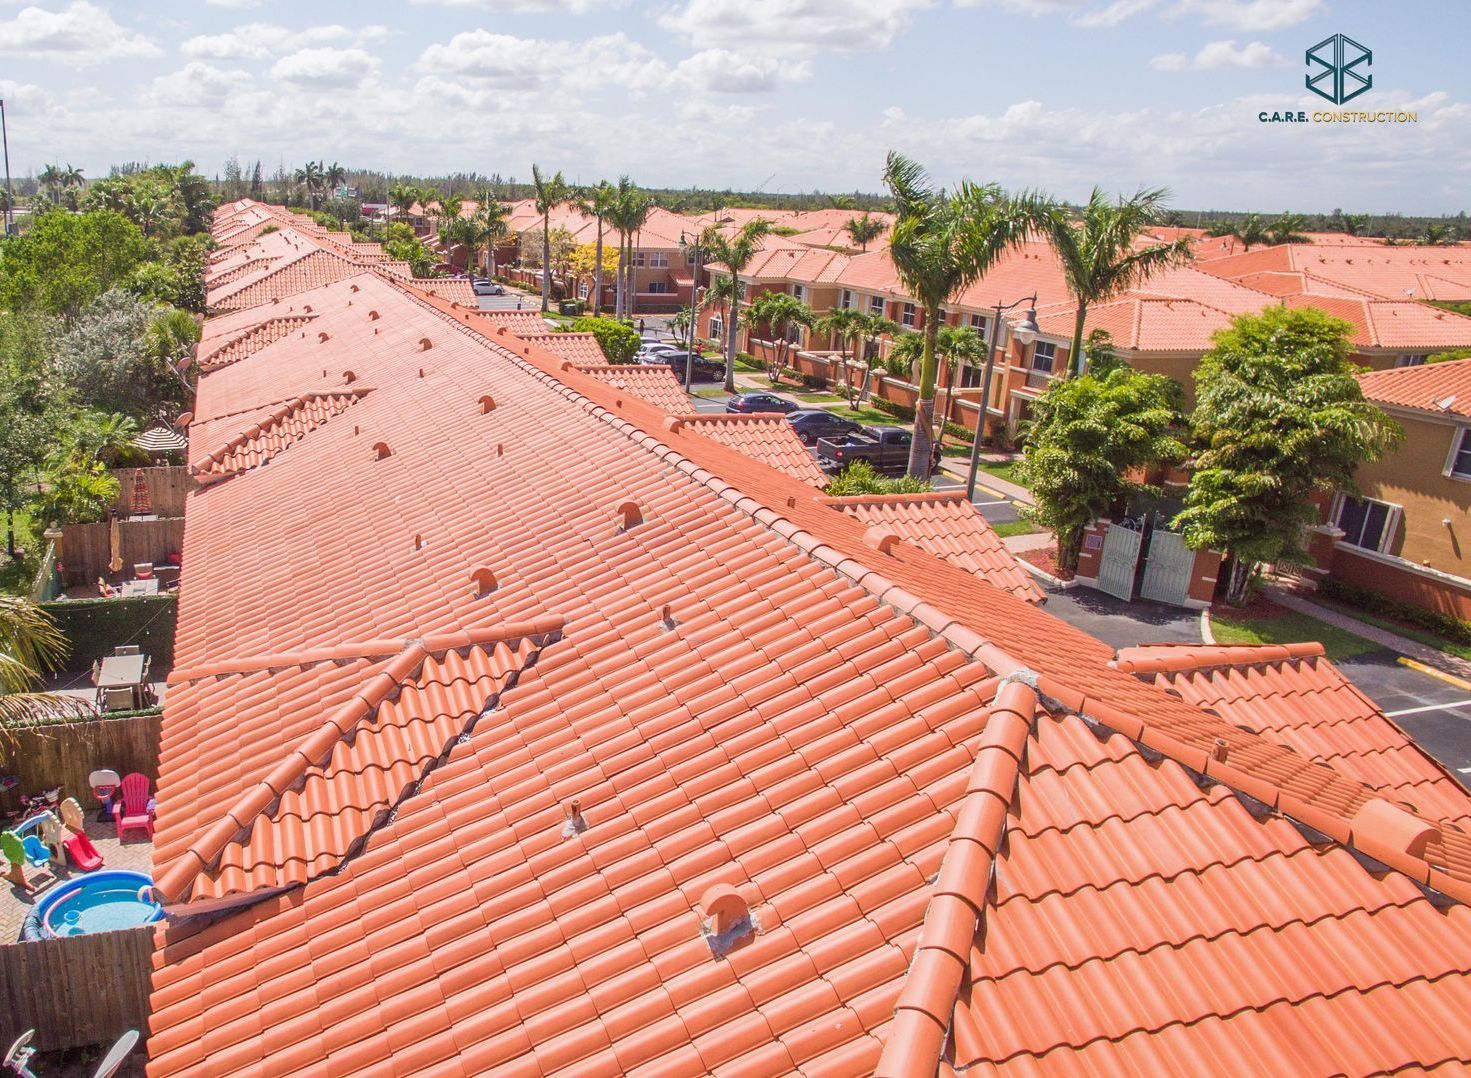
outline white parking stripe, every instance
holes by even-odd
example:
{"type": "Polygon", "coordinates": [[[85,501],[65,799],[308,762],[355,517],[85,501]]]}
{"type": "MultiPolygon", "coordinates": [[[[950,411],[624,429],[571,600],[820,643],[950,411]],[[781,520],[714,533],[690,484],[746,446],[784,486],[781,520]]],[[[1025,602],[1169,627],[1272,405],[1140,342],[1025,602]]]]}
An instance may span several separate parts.
{"type": "Polygon", "coordinates": [[[1432,704],[1393,711],[1384,713],[1390,718],[1439,710],[1446,710],[1471,705],[1471,699],[1432,704]]]}

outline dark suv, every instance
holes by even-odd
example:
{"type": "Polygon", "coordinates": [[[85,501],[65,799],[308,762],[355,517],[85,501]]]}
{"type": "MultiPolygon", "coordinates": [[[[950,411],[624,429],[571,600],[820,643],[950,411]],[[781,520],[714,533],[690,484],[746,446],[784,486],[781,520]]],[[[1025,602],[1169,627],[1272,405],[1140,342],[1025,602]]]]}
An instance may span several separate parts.
{"type": "Polygon", "coordinates": [[[797,411],[800,407],[797,403],[771,393],[761,392],[751,392],[733,396],[726,405],[726,412],[739,414],[762,413],[789,413],[797,411]]]}
{"type": "Polygon", "coordinates": [[[839,437],[861,430],[861,424],[839,416],[827,409],[800,409],[789,413],[787,417],[802,443],[807,446],[815,446],[819,439],[839,437]]]}
{"type": "MultiPolygon", "coordinates": [[[[722,381],[725,373],[724,364],[697,354],[694,356],[691,373],[694,381],[722,381]]],[[[672,369],[676,379],[682,383],[685,377],[687,361],[689,353],[681,351],[657,353],[657,361],[667,363],[672,369]]]]}

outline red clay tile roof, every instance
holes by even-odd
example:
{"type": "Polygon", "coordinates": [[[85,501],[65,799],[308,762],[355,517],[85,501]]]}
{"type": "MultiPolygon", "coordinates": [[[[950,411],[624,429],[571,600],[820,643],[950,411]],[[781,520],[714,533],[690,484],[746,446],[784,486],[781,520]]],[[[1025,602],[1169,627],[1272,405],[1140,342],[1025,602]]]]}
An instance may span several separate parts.
{"type": "Polygon", "coordinates": [[[361,267],[338,255],[325,250],[307,250],[298,257],[288,260],[263,275],[246,278],[210,292],[208,302],[211,308],[237,310],[281,300],[325,283],[331,283],[362,272],[361,267]]]}
{"type": "Polygon", "coordinates": [[[625,390],[654,405],[670,415],[681,416],[689,412],[691,401],[669,366],[662,365],[620,364],[595,363],[577,365],[577,370],[617,388],[625,390]]]}
{"type": "Polygon", "coordinates": [[[1471,845],[1451,825],[1406,812],[1358,781],[1114,667],[1111,649],[915,544],[884,542],[809,487],[447,302],[368,274],[299,294],[327,341],[285,337],[201,380],[203,414],[242,412],[348,362],[373,390],[344,422],[315,429],[276,462],[190,495],[175,675],[164,718],[155,863],[170,910],[155,957],[149,1074],[465,1072],[943,1074],[977,1063],[1158,1073],[1181,1069],[1361,1072],[1468,1059],[1471,845]],[[411,690],[404,645],[468,656],[481,636],[549,617],[561,631],[386,817],[377,814],[404,787],[374,778],[348,812],[341,799],[373,768],[419,767],[489,685],[451,697],[441,670],[411,690]],[[300,811],[328,806],[317,830],[274,826],[280,849],[241,845],[242,818],[261,820],[288,769],[331,767],[343,749],[338,714],[365,716],[391,683],[422,694],[300,811]],[[218,879],[198,854],[250,850],[251,872],[218,879]],[[433,730],[420,751],[395,740],[394,729],[433,730]],[[751,916],[721,937],[709,931],[744,904],[751,916]]]}
{"type": "Polygon", "coordinates": [[[1355,327],[1354,341],[1360,346],[1423,351],[1471,346],[1471,317],[1409,301],[1384,301],[1312,295],[1288,295],[1283,302],[1294,309],[1311,305],[1349,322],[1355,327]]]}
{"type": "Polygon", "coordinates": [[[1471,417],[1471,360],[1457,360],[1416,366],[1365,372],[1357,376],[1364,396],[1375,403],[1417,410],[1432,414],[1471,417]]]}
{"type": "Polygon", "coordinates": [[[1115,664],[1217,714],[1316,761],[1326,763],[1429,819],[1450,820],[1471,833],[1471,795],[1323,656],[1321,644],[1284,646],[1159,646],[1124,649],[1115,664]]]}
{"type": "Polygon", "coordinates": [[[1041,603],[1046,599],[1031,573],[1021,566],[977,508],[958,491],[914,494],[871,495],[831,498],[829,504],[868,525],[888,529],[898,538],[911,543],[1027,601],[1041,603]]]}
{"type": "Polygon", "coordinates": [[[1356,244],[1289,244],[1211,258],[1203,256],[1194,264],[1202,271],[1228,279],[1269,271],[1302,274],[1306,293],[1324,290],[1317,282],[1376,298],[1403,301],[1412,290],[1414,300],[1471,300],[1471,247],[1388,246],[1374,241],[1359,240],[1356,244]]]}
{"type": "Polygon", "coordinates": [[[369,389],[311,392],[286,402],[260,421],[253,422],[236,436],[205,457],[192,463],[191,469],[197,480],[204,483],[226,478],[252,468],[263,466],[314,430],[358,402],[369,389]]]}
{"type": "Polygon", "coordinates": [[[517,336],[525,341],[539,346],[579,366],[594,366],[606,364],[607,360],[595,336],[590,333],[555,332],[545,329],[541,332],[513,329],[517,336]]]}
{"type": "Polygon", "coordinates": [[[211,371],[246,357],[260,348],[301,329],[311,321],[311,315],[302,314],[293,316],[267,319],[232,337],[225,343],[217,345],[199,359],[199,365],[202,371],[211,371]]]}
{"type": "Polygon", "coordinates": [[[784,416],[777,414],[692,414],[674,420],[685,428],[763,462],[805,483],[823,487],[828,479],[784,416]]]}

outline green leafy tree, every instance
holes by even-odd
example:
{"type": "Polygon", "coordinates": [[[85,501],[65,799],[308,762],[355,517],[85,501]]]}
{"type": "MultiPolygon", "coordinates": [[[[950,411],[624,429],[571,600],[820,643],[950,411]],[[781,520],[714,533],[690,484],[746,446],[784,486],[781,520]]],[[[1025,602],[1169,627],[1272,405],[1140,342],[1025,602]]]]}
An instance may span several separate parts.
{"type": "Polygon", "coordinates": [[[1037,504],[1027,514],[1056,535],[1058,568],[1076,570],[1084,528],[1134,495],[1152,489],[1127,477],[1130,473],[1156,464],[1184,460],[1186,448],[1173,433],[1181,397],[1179,385],[1167,377],[1117,367],[1103,374],[1092,373],[1052,383],[1036,403],[1018,479],[1031,490],[1037,504]]]}
{"type": "Polygon", "coordinates": [[[1230,224],[1219,224],[1209,229],[1209,234],[1213,236],[1231,237],[1242,244],[1244,251],[1248,251],[1254,246],[1260,246],[1269,242],[1270,238],[1267,226],[1258,214],[1248,214],[1242,219],[1230,224]]]}
{"type": "Polygon", "coordinates": [[[549,310],[552,266],[552,256],[550,248],[551,233],[549,219],[551,211],[569,200],[573,194],[561,171],[545,177],[539,167],[533,163],[534,206],[542,221],[541,306],[541,310],[544,314],[549,310]]]}
{"type": "Polygon", "coordinates": [[[151,461],[149,454],[134,443],[140,431],[134,418],[116,413],[105,413],[89,409],[81,409],[74,417],[68,441],[53,457],[49,467],[56,468],[68,457],[87,463],[99,463],[108,469],[147,466],[151,461]]]}
{"type": "Polygon", "coordinates": [[[200,234],[180,236],[155,246],[155,258],[138,266],[129,287],[134,293],[158,303],[200,313],[204,310],[206,299],[204,277],[210,249],[215,245],[209,236],[200,234]]]}
{"type": "Polygon", "coordinates": [[[889,153],[883,180],[895,201],[898,213],[890,234],[889,253],[900,281],[924,309],[923,341],[915,419],[907,474],[917,478],[927,477],[930,472],[938,362],[935,345],[941,307],[964,288],[978,280],[1006,250],[1020,243],[1031,229],[1050,222],[1051,214],[1040,202],[1029,197],[1009,200],[996,185],[979,185],[963,180],[954,192],[932,186],[922,167],[899,154],[889,153]]]}
{"type": "Polygon", "coordinates": [[[13,730],[33,722],[93,714],[95,710],[85,698],[35,691],[45,671],[59,668],[69,650],[68,642],[49,615],[36,604],[16,596],[0,595],[0,738],[11,740],[13,730]]]}
{"type": "Polygon", "coordinates": [[[1366,232],[1370,224],[1370,216],[1363,214],[1347,214],[1339,213],[1338,218],[1339,229],[1348,235],[1357,237],[1366,232]]]}
{"type": "Polygon", "coordinates": [[[437,259],[418,237],[410,225],[398,221],[384,226],[382,244],[384,250],[392,259],[409,263],[412,276],[421,278],[430,276],[437,259]]]}
{"type": "Polygon", "coordinates": [[[640,345],[639,334],[633,328],[618,320],[600,317],[582,317],[573,321],[572,332],[588,332],[594,335],[607,361],[614,364],[633,364],[640,345]]]}
{"type": "MultiPolygon", "coordinates": [[[[748,222],[732,234],[726,234],[714,226],[708,227],[700,238],[700,245],[705,251],[708,265],[724,268],[728,282],[723,299],[726,304],[725,345],[726,379],[725,390],[729,393],[735,393],[734,369],[741,304],[744,290],[739,278],[760,250],[764,239],[772,230],[771,222],[763,218],[756,218],[748,222]]],[[[714,293],[714,282],[710,290],[714,293]]]]}
{"type": "Polygon", "coordinates": [[[69,330],[54,341],[53,365],[63,383],[70,387],[79,405],[107,412],[120,412],[144,424],[162,413],[177,412],[187,404],[190,393],[173,366],[149,346],[150,331],[162,311],[157,306],[122,290],[111,291],[98,298],[77,318],[69,330]]]}
{"type": "Polygon", "coordinates": [[[1364,398],[1350,361],[1352,326],[1313,308],[1293,309],[1271,306],[1259,315],[1242,315],[1218,335],[1196,370],[1197,400],[1191,427],[1198,448],[1189,492],[1177,522],[1191,548],[1215,548],[1230,558],[1229,600],[1243,603],[1254,571],[1262,563],[1301,564],[1306,557],[1301,545],[1302,528],[1317,521],[1313,495],[1353,489],[1353,474],[1359,463],[1381,459],[1403,435],[1397,424],[1364,398]]]}
{"type": "Polygon", "coordinates": [[[1456,244],[1459,240],[1455,229],[1452,225],[1435,222],[1426,222],[1418,239],[1419,244],[1431,246],[1443,246],[1456,244]]]}
{"type": "Polygon", "coordinates": [[[117,212],[102,211],[79,214],[52,212],[41,215],[26,232],[0,246],[0,304],[12,311],[31,308],[71,320],[108,290],[126,285],[150,253],[149,243],[136,225],[117,212]]]}
{"type": "Polygon", "coordinates": [[[38,519],[63,524],[85,524],[105,521],[119,494],[119,481],[101,462],[90,462],[68,457],[46,474],[39,493],[34,497],[33,510],[38,519]]]}
{"type": "Polygon", "coordinates": [[[1471,348],[1460,348],[1433,354],[1426,357],[1425,363],[1430,364],[1471,359],[1471,348]]]}
{"type": "Polygon", "coordinates": [[[779,383],[783,373],[788,366],[794,346],[793,335],[801,327],[812,327],[816,321],[816,315],[808,304],[787,293],[777,292],[766,292],[759,295],[748,308],[747,317],[749,324],[767,326],[771,352],[767,367],[768,378],[773,386],[779,383]]]}
{"type": "Polygon", "coordinates": [[[1187,261],[1191,254],[1190,241],[1183,238],[1172,242],[1142,243],[1149,230],[1160,223],[1166,196],[1164,189],[1140,190],[1130,197],[1114,199],[1095,187],[1076,222],[1059,210],[1048,216],[1047,231],[1077,309],[1068,363],[1070,376],[1082,370],[1084,328],[1088,309],[1143,283],[1155,272],[1187,261]]]}
{"type": "Polygon", "coordinates": [[[56,430],[64,424],[62,383],[51,376],[49,365],[49,341],[56,327],[53,319],[29,311],[0,316],[0,509],[5,513],[6,551],[12,559],[18,556],[15,537],[15,514],[28,505],[32,480],[55,445],[56,430]]]}
{"type": "Polygon", "coordinates": [[[476,196],[477,206],[469,218],[476,224],[477,242],[485,245],[487,271],[493,278],[497,271],[494,247],[509,234],[509,209],[504,205],[490,188],[483,188],[476,196]]]}
{"type": "Polygon", "coordinates": [[[861,403],[868,398],[871,388],[871,373],[877,367],[883,365],[878,348],[879,341],[886,336],[892,339],[899,337],[903,330],[900,324],[876,312],[870,311],[864,313],[861,331],[861,351],[857,358],[864,368],[865,372],[857,402],[861,403]]]}

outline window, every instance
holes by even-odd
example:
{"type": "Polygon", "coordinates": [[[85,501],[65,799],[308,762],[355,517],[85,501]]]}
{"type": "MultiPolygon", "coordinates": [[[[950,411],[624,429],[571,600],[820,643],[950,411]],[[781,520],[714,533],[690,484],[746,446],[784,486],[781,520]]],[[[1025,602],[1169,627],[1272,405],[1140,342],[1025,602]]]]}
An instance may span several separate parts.
{"type": "Polygon", "coordinates": [[[1466,436],[1471,432],[1471,428],[1461,428],[1453,439],[1453,446],[1451,458],[1447,474],[1459,478],[1471,479],[1471,440],[1466,436]]]}
{"type": "Polygon", "coordinates": [[[649,252],[648,265],[652,268],[667,268],[669,265],[669,258],[667,252],[656,252],[649,252]]]}
{"type": "Polygon", "coordinates": [[[852,309],[854,306],[854,296],[852,290],[844,289],[840,291],[839,307],[843,309],[852,309]]]}
{"type": "Polygon", "coordinates": [[[884,317],[884,302],[882,296],[871,296],[869,302],[869,307],[870,313],[880,317],[884,317]]]}
{"type": "Polygon", "coordinates": [[[988,339],[987,335],[988,331],[989,319],[986,315],[973,314],[969,316],[969,326],[983,337],[988,339]]]}
{"type": "Polygon", "coordinates": [[[1039,341],[1035,344],[1032,368],[1040,372],[1051,373],[1054,368],[1056,345],[1050,342],[1039,341]]]}
{"type": "Polygon", "coordinates": [[[1401,513],[1400,507],[1371,499],[1358,499],[1340,493],[1333,522],[1345,533],[1343,542],[1370,550],[1383,551],[1393,538],[1401,513]]]}
{"type": "Polygon", "coordinates": [[[586,281],[579,282],[578,293],[578,298],[582,300],[586,300],[589,293],[589,286],[586,281]]]}
{"type": "Polygon", "coordinates": [[[966,365],[961,368],[959,382],[960,388],[977,388],[982,384],[983,368],[966,365]]]}
{"type": "Polygon", "coordinates": [[[646,257],[645,252],[639,251],[635,251],[633,257],[633,265],[636,267],[644,267],[646,263],[646,257]]]}
{"type": "Polygon", "coordinates": [[[798,300],[803,300],[805,297],[805,290],[803,285],[798,283],[791,284],[791,295],[798,300]]]}
{"type": "Polygon", "coordinates": [[[719,316],[712,316],[708,325],[708,331],[710,339],[715,340],[721,340],[724,335],[723,318],[719,316]]]}
{"type": "Polygon", "coordinates": [[[905,327],[914,328],[917,321],[915,304],[907,303],[902,306],[901,322],[905,327]]]}
{"type": "Polygon", "coordinates": [[[1398,368],[1418,366],[1423,365],[1426,359],[1426,355],[1402,354],[1397,357],[1395,365],[1398,368]]]}
{"type": "Polygon", "coordinates": [[[647,294],[667,294],[670,290],[668,282],[656,281],[648,283],[647,288],[647,294]]]}

